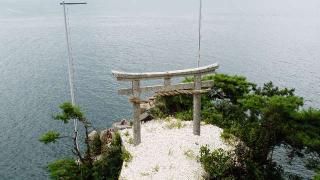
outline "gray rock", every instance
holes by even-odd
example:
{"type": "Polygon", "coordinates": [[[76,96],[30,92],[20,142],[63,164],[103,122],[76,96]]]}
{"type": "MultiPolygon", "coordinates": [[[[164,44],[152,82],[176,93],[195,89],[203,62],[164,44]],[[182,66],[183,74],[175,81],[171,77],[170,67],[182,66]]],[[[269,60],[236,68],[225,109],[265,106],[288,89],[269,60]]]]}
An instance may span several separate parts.
{"type": "Polygon", "coordinates": [[[112,132],[108,129],[101,131],[100,135],[100,139],[102,144],[107,144],[111,141],[112,137],[112,132]]]}
{"type": "Polygon", "coordinates": [[[121,130],[129,128],[131,128],[130,123],[126,120],[125,119],[118,122],[116,122],[113,124],[113,128],[116,130],[121,130]]]}
{"type": "Polygon", "coordinates": [[[88,136],[89,140],[89,141],[93,141],[96,136],[99,136],[98,132],[94,130],[95,131],[90,132],[88,136]]]}

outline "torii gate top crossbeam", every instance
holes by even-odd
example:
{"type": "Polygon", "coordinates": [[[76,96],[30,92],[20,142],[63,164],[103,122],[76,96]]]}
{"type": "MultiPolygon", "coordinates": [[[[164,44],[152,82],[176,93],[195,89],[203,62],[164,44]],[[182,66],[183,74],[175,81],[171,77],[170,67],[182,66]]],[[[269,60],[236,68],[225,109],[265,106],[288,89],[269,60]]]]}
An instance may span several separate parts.
{"type": "Polygon", "coordinates": [[[169,78],[172,77],[176,77],[191,76],[197,74],[201,74],[203,75],[211,73],[218,69],[219,65],[217,64],[213,64],[211,65],[205,66],[197,68],[180,70],[163,72],[158,72],[138,73],[131,73],[116,71],[112,71],[113,75],[117,78],[118,81],[126,81],[139,80],[156,79],[160,79],[165,77],[169,78]]]}

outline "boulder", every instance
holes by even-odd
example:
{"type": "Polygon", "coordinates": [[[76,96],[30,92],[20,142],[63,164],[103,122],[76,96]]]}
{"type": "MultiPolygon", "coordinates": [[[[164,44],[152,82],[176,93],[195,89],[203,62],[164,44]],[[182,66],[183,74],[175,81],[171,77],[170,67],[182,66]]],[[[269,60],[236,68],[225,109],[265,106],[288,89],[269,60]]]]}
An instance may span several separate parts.
{"type": "Polygon", "coordinates": [[[90,132],[88,136],[89,140],[89,141],[93,141],[96,136],[99,136],[98,132],[94,130],[95,131],[90,132]]]}
{"type": "Polygon", "coordinates": [[[127,120],[123,119],[123,120],[116,122],[111,126],[113,127],[115,131],[120,130],[126,129],[131,127],[129,122],[127,120]]]}
{"type": "Polygon", "coordinates": [[[100,135],[100,139],[102,144],[108,144],[112,139],[112,133],[110,129],[106,129],[106,130],[101,131],[100,135]]]}

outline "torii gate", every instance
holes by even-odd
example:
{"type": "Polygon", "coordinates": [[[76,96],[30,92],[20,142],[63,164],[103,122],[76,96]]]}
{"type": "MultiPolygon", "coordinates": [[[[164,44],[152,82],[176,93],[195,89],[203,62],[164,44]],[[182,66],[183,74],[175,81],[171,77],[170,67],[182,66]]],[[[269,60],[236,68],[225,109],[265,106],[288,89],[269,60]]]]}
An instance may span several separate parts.
{"type": "Polygon", "coordinates": [[[184,90],[192,91],[193,97],[193,135],[200,135],[201,106],[201,96],[202,88],[209,88],[213,86],[213,81],[205,81],[201,82],[201,77],[207,74],[214,73],[219,66],[218,64],[214,64],[206,66],[190,69],[162,72],[136,73],[131,73],[115,71],[112,71],[112,74],[116,77],[118,81],[132,81],[132,88],[126,89],[120,89],[117,94],[124,95],[131,95],[130,101],[133,103],[133,131],[134,145],[137,145],[141,143],[141,127],[140,116],[141,112],[140,107],[141,100],[140,99],[140,93],[150,92],[165,93],[174,91],[178,92],[184,90]],[[164,79],[164,85],[158,85],[152,86],[140,87],[140,80],[149,80],[151,79],[164,79]],[[194,82],[188,83],[180,83],[175,85],[171,85],[171,78],[178,77],[186,77],[188,76],[194,76],[194,82]]]}

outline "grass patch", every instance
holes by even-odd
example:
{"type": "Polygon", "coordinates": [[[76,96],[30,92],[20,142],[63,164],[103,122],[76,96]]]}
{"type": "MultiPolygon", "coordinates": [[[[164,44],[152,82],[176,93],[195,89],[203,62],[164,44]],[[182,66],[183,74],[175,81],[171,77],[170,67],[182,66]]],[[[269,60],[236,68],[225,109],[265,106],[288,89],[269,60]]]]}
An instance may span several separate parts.
{"type": "Polygon", "coordinates": [[[140,175],[143,176],[149,176],[151,174],[147,172],[141,172],[140,175]]]}
{"type": "Polygon", "coordinates": [[[128,131],[127,130],[124,134],[124,136],[128,137],[130,135],[128,131]]]}
{"type": "Polygon", "coordinates": [[[221,132],[220,136],[222,140],[229,144],[234,144],[236,141],[236,137],[227,130],[223,130],[223,132],[221,132]]]}
{"type": "Polygon", "coordinates": [[[196,156],[195,155],[193,151],[189,149],[190,150],[185,151],[184,154],[187,158],[193,160],[191,159],[195,159],[196,156]]]}
{"type": "Polygon", "coordinates": [[[131,162],[132,158],[133,158],[129,151],[128,151],[124,148],[123,147],[122,154],[122,158],[124,162],[131,162]]]}
{"type": "Polygon", "coordinates": [[[134,141],[132,137],[130,137],[127,141],[128,144],[134,144],[134,141]]]}
{"type": "Polygon", "coordinates": [[[173,153],[172,147],[171,149],[170,147],[168,154],[168,156],[171,156],[173,153]]]}
{"type": "Polygon", "coordinates": [[[178,119],[176,120],[171,121],[166,124],[166,128],[171,129],[177,128],[178,129],[185,127],[185,123],[184,125],[180,119],[178,119]]]}
{"type": "Polygon", "coordinates": [[[168,122],[170,122],[174,119],[170,116],[167,117],[163,119],[165,120],[163,121],[168,122]]]}
{"type": "Polygon", "coordinates": [[[159,172],[160,168],[160,167],[161,166],[157,165],[155,167],[154,166],[152,171],[156,173],[157,172],[159,172]]]}
{"type": "Polygon", "coordinates": [[[150,172],[141,172],[140,175],[143,176],[148,176],[154,174],[156,174],[158,171],[159,173],[160,167],[161,166],[157,165],[150,170],[148,171],[150,172]]]}

